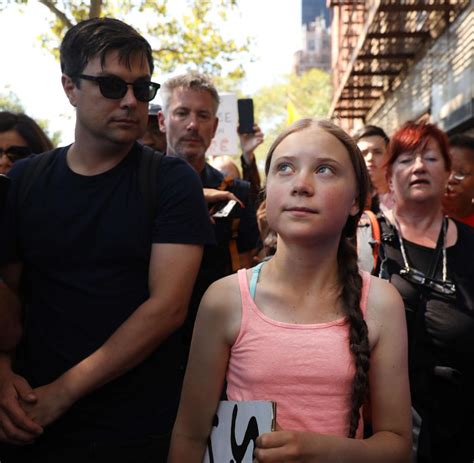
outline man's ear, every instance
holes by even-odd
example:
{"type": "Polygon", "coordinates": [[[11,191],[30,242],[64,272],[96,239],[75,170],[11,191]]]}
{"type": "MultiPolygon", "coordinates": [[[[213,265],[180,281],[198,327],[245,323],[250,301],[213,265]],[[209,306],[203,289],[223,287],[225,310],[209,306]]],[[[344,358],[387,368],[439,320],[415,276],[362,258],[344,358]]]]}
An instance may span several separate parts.
{"type": "Polygon", "coordinates": [[[161,132],[166,133],[165,117],[163,111],[158,111],[157,116],[159,128],[161,132]]]}
{"type": "Polygon", "coordinates": [[[70,104],[74,107],[76,107],[77,103],[77,97],[76,93],[77,91],[77,87],[70,76],[63,74],[61,78],[62,85],[66,95],[70,102],[70,104]]]}
{"type": "Polygon", "coordinates": [[[219,118],[217,117],[215,117],[214,128],[213,133],[213,137],[215,136],[217,129],[219,121],[219,118]]]}

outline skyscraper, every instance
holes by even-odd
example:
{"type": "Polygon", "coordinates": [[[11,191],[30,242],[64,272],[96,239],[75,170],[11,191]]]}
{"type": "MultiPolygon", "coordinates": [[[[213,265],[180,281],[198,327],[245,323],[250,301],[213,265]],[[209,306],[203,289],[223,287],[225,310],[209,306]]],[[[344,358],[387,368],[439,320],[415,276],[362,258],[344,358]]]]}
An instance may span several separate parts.
{"type": "Polygon", "coordinates": [[[294,62],[293,69],[295,73],[299,75],[311,69],[316,68],[322,69],[329,72],[331,68],[331,57],[329,23],[329,11],[326,5],[326,0],[302,0],[302,48],[294,54],[294,62]]]}
{"type": "Polygon", "coordinates": [[[330,22],[329,14],[329,10],[326,6],[326,0],[302,0],[302,25],[308,25],[315,20],[316,17],[323,15],[325,19],[326,26],[329,26],[330,22]]]}

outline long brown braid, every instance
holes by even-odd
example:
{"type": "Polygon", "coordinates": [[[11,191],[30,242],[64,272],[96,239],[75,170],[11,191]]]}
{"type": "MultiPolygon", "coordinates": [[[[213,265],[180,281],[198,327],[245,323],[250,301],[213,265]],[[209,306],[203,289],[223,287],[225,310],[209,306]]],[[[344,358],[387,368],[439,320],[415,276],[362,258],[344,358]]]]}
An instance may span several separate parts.
{"type": "Polygon", "coordinates": [[[342,302],[349,324],[349,346],[354,358],[355,370],[351,394],[351,406],[348,437],[355,437],[360,417],[360,409],[364,402],[368,389],[368,378],[370,351],[367,326],[360,307],[360,302],[362,290],[362,279],[359,272],[355,242],[357,224],[363,211],[367,195],[369,191],[369,177],[363,157],[353,139],[339,127],[327,120],[303,119],[294,123],[278,136],[270,148],[265,165],[265,173],[268,175],[274,150],[290,134],[310,128],[318,128],[334,136],[345,146],[354,169],[357,187],[357,203],[360,211],[354,216],[349,216],[342,232],[337,254],[339,284],[341,289],[339,297],[342,302]]]}

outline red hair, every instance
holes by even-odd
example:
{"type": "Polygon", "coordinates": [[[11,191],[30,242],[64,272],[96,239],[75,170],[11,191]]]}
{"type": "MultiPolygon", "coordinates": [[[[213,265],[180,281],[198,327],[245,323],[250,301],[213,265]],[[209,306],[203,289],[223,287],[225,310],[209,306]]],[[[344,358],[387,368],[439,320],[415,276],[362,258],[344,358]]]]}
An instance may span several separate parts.
{"type": "Polygon", "coordinates": [[[387,149],[389,157],[387,165],[389,171],[398,157],[403,153],[412,152],[417,148],[424,149],[429,139],[433,139],[438,145],[444,161],[445,167],[447,171],[451,171],[451,159],[449,153],[448,139],[446,134],[434,124],[421,122],[408,121],[400,128],[395,132],[391,138],[387,149]]]}

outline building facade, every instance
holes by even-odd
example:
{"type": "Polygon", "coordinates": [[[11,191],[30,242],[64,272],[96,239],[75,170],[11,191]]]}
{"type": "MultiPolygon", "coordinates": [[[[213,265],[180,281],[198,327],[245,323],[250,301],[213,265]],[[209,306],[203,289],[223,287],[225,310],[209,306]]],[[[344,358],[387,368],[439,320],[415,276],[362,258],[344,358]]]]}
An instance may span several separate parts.
{"type": "Polygon", "coordinates": [[[335,92],[329,116],[340,121],[344,127],[352,131],[365,124],[376,124],[391,133],[406,121],[425,118],[437,124],[450,134],[459,132],[474,133],[474,0],[398,0],[371,0],[365,1],[329,0],[333,11],[332,30],[332,46],[333,80],[335,92]]]}

